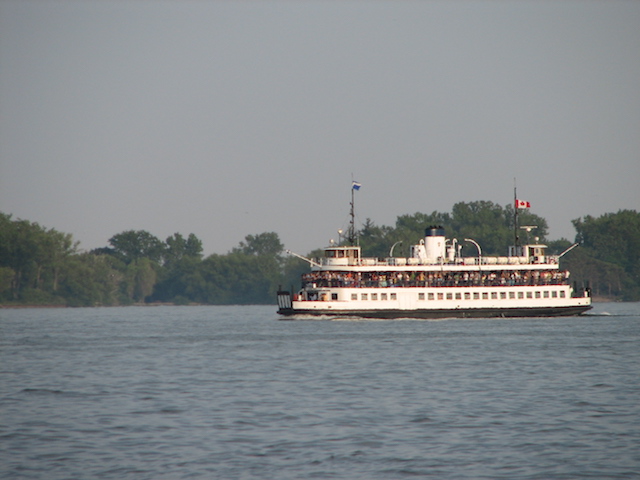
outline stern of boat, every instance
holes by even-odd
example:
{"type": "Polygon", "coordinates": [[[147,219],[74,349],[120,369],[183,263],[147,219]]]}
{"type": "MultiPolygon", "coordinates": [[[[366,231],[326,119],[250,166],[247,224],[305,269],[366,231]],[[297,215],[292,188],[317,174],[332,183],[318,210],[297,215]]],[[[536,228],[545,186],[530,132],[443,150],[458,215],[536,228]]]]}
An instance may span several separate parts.
{"type": "Polygon", "coordinates": [[[293,311],[292,306],[292,302],[291,293],[288,291],[279,290],[277,293],[278,313],[283,315],[292,314],[293,311]]]}

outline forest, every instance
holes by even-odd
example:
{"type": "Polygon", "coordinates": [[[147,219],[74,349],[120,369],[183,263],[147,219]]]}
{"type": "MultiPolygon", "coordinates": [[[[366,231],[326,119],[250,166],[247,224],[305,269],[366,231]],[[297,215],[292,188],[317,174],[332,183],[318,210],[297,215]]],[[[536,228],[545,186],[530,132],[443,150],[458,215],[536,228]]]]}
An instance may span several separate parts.
{"type": "MultiPolygon", "coordinates": [[[[295,257],[287,255],[277,233],[269,232],[248,235],[226,254],[214,254],[204,257],[202,243],[193,232],[185,236],[177,232],[163,241],[145,230],[131,230],[112,235],[105,247],[83,252],[72,235],[0,212],[0,306],[40,305],[55,306],[109,306],[143,304],[273,304],[278,287],[299,288],[301,274],[309,270],[308,263],[295,257]]],[[[524,210],[520,212],[518,224],[537,226],[533,231],[518,230],[521,243],[537,240],[549,246],[549,253],[559,254],[575,242],[580,245],[561,258],[561,268],[570,270],[574,281],[590,286],[595,299],[629,301],[640,301],[640,213],[633,210],[622,210],[597,217],[586,216],[572,221],[576,233],[575,240],[547,240],[548,226],[545,219],[524,210]]],[[[505,255],[508,246],[514,243],[514,205],[501,206],[488,201],[455,203],[451,212],[414,213],[398,216],[394,226],[379,226],[367,218],[356,235],[365,256],[387,257],[393,246],[393,256],[406,256],[410,245],[418,243],[428,225],[442,225],[448,238],[472,238],[480,244],[484,255],[505,255]]],[[[321,249],[306,253],[311,258],[320,256],[321,249]]],[[[475,255],[474,249],[462,255],[475,255]]]]}

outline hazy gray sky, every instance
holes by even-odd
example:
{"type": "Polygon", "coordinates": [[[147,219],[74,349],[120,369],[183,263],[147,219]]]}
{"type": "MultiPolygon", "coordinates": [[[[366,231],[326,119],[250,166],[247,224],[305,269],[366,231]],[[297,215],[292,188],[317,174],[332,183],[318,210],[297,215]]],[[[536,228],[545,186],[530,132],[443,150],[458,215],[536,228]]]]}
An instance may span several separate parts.
{"type": "Polygon", "coordinates": [[[302,253],[325,244],[347,225],[352,176],[363,185],[356,197],[357,219],[393,226],[397,215],[449,210],[458,201],[490,200],[503,206],[513,201],[513,178],[517,178],[519,197],[532,203],[532,212],[548,220],[551,238],[574,237],[572,218],[640,208],[640,1],[254,1],[0,1],[0,211],[75,235],[84,250],[107,245],[109,237],[128,229],[145,229],[163,240],[175,232],[196,234],[204,243],[205,253],[226,253],[248,234],[276,231],[287,247],[302,253]]]}

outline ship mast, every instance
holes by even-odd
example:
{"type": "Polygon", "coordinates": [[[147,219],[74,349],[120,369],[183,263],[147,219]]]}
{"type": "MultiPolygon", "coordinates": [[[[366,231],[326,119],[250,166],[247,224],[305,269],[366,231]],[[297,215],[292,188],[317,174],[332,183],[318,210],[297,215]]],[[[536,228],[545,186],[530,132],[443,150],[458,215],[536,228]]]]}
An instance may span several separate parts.
{"type": "Polygon", "coordinates": [[[515,253],[517,256],[518,245],[519,247],[518,224],[518,213],[519,209],[517,203],[516,180],[514,177],[514,200],[513,204],[514,208],[514,239],[515,253]]]}
{"type": "Polygon", "coordinates": [[[357,238],[356,239],[355,222],[355,210],[354,205],[355,191],[360,189],[361,184],[357,182],[352,180],[351,194],[350,211],[350,222],[347,237],[350,246],[355,246],[357,238]]]}

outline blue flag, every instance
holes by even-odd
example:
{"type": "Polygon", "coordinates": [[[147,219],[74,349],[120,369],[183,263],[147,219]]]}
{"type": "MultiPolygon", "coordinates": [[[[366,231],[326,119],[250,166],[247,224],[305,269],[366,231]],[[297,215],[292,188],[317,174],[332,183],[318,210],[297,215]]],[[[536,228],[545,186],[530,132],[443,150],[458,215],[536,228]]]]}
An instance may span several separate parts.
{"type": "Polygon", "coordinates": [[[352,189],[357,190],[359,190],[361,188],[361,184],[357,182],[353,181],[352,182],[352,189]]]}

